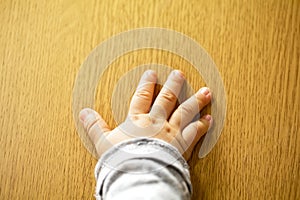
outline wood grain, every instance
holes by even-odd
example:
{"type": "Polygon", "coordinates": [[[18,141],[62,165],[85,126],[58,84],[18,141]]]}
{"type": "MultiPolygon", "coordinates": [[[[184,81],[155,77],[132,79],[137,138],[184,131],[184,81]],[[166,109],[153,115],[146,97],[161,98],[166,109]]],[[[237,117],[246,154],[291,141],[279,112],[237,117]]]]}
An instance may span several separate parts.
{"type": "MultiPolygon", "coordinates": [[[[81,64],[94,47],[113,35],[133,28],[154,26],[169,28],[187,34],[201,44],[211,55],[218,67],[224,82],[227,94],[227,117],[223,133],[215,148],[206,158],[198,160],[195,153],[190,162],[194,192],[193,199],[300,199],[300,69],[300,4],[299,0],[237,1],[232,0],[188,1],[156,0],[152,1],[102,0],[81,1],[75,0],[31,1],[2,0],[0,4],[0,106],[0,199],[93,199],[94,183],[93,171],[96,160],[86,151],[77,135],[72,117],[71,100],[73,85],[78,71],[81,64]]],[[[109,109],[111,89],[121,75],[136,65],[155,59],[164,64],[183,70],[194,89],[203,86],[201,78],[191,73],[189,64],[175,56],[158,51],[140,51],[123,56],[110,67],[99,83],[96,99],[96,108],[111,126],[115,125],[109,109]]]]}

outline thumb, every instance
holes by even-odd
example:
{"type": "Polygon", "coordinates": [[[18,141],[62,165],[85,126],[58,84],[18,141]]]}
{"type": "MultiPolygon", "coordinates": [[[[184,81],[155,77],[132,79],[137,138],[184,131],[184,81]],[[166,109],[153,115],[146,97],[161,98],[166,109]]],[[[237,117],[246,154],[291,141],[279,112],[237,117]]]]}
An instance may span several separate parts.
{"type": "Polygon", "coordinates": [[[79,116],[81,122],[83,126],[90,138],[94,145],[96,145],[102,135],[110,131],[112,131],[104,120],[95,110],[88,108],[84,108],[84,109],[80,111],[79,116]]]}

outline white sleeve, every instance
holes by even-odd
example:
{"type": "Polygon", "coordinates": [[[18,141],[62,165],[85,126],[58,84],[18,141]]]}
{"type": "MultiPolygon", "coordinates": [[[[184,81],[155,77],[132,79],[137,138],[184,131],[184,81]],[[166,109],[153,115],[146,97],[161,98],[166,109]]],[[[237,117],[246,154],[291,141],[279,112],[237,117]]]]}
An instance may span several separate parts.
{"type": "Polygon", "coordinates": [[[170,144],[158,139],[146,138],[138,138],[125,141],[113,147],[104,153],[97,163],[95,171],[95,177],[97,182],[95,198],[99,200],[128,200],[141,199],[170,200],[186,200],[190,199],[192,191],[192,186],[190,180],[189,168],[187,163],[178,150],[170,144]]]}

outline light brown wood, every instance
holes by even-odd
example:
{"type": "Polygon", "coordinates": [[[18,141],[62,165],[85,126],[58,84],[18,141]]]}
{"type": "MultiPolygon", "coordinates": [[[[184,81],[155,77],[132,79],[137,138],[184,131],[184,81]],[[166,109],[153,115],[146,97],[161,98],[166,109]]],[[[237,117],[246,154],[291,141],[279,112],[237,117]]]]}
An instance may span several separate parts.
{"type": "MultiPolygon", "coordinates": [[[[296,0],[240,1],[229,0],[191,1],[129,1],[125,0],[111,1],[69,1],[11,1],[5,0],[0,3],[0,119],[0,199],[92,199],[95,185],[93,172],[96,161],[84,148],[76,132],[72,116],[71,104],[72,90],[76,76],[81,64],[94,47],[113,35],[133,28],[154,26],[169,28],[187,34],[201,44],[209,53],[217,65],[222,76],[227,94],[227,115],[224,129],[219,141],[213,150],[206,158],[198,160],[195,153],[190,162],[194,192],[193,199],[300,199],[300,138],[299,134],[300,118],[300,2],[296,0]]],[[[156,50],[144,50],[127,54],[118,59],[104,74],[99,84],[96,97],[96,108],[112,127],[115,123],[109,106],[113,87],[121,76],[134,66],[154,60],[185,72],[188,80],[195,90],[205,84],[201,78],[193,73],[191,65],[177,56],[156,50]]]]}

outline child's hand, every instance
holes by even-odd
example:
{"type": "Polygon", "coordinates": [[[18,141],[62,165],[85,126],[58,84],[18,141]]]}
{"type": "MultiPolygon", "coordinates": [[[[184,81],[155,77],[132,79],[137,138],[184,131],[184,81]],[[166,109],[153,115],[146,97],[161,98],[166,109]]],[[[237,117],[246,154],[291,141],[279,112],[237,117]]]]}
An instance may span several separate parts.
{"type": "Polygon", "coordinates": [[[112,130],[97,112],[89,108],[83,109],[80,113],[80,118],[84,127],[95,146],[99,157],[109,148],[118,143],[128,139],[140,137],[151,137],[161,139],[173,145],[182,153],[187,161],[190,157],[193,149],[201,137],[206,133],[212,122],[211,115],[204,115],[199,121],[192,122],[193,119],[201,110],[205,106],[211,101],[211,93],[207,87],[202,88],[194,95],[181,104],[178,108],[174,110],[178,96],[185,79],[183,73],[177,70],[172,71],[159,94],[151,107],[155,85],[157,80],[156,72],[149,70],[143,74],[138,87],[131,101],[127,119],[119,126],[112,130]]]}

